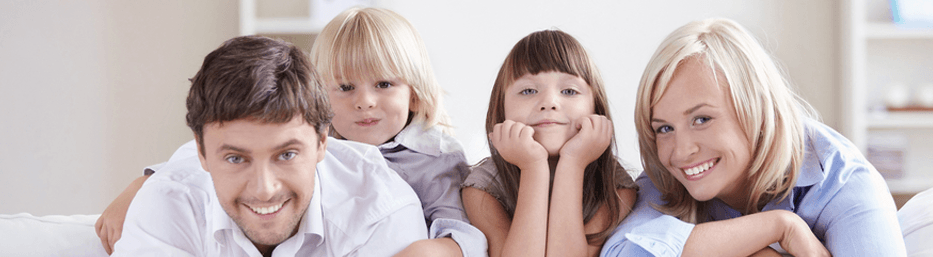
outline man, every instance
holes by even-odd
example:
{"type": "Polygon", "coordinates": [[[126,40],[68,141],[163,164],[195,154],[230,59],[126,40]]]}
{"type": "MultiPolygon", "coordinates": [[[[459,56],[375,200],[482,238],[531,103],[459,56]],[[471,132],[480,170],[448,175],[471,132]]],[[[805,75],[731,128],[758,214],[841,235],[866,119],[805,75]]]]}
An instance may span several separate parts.
{"type": "Polygon", "coordinates": [[[367,145],[326,138],[332,113],[325,92],[304,54],[293,45],[263,37],[248,36],[231,39],[207,56],[200,70],[193,79],[187,102],[187,123],[194,133],[195,140],[184,145],[146,181],[130,204],[121,238],[115,245],[114,256],[348,256],[385,256],[393,254],[427,235],[419,200],[410,187],[388,167],[377,149],[367,145]]]}

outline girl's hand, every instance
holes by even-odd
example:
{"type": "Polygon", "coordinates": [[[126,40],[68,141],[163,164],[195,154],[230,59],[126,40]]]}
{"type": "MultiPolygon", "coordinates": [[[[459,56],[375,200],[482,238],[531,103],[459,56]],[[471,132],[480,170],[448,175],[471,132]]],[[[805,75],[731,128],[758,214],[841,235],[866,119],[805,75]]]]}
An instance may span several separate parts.
{"type": "Polygon", "coordinates": [[[598,159],[610,144],[613,131],[612,122],[604,116],[595,114],[582,117],[574,121],[574,126],[580,131],[560,148],[560,162],[567,162],[578,166],[584,168],[590,163],[598,159]]]}
{"type": "Polygon", "coordinates": [[[781,217],[781,221],[784,227],[783,233],[779,243],[788,253],[794,256],[832,256],[822,243],[814,235],[805,221],[797,215],[789,211],[779,210],[781,217]]]}
{"type": "Polygon", "coordinates": [[[496,124],[493,129],[493,132],[489,134],[490,140],[503,159],[510,163],[519,167],[520,169],[525,170],[536,164],[547,164],[547,159],[548,155],[546,149],[539,143],[534,141],[533,137],[534,132],[533,128],[521,123],[507,120],[502,123],[496,124]]]}

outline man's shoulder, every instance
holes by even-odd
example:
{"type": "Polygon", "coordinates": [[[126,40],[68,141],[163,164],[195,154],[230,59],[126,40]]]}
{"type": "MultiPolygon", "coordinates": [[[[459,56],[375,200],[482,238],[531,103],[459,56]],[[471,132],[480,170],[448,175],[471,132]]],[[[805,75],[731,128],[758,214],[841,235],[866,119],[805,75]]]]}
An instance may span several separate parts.
{"type": "Polygon", "coordinates": [[[343,230],[350,230],[363,226],[368,226],[379,222],[400,209],[416,207],[420,209],[420,202],[413,190],[396,172],[390,169],[377,148],[373,146],[356,142],[328,138],[326,157],[316,166],[320,180],[322,207],[325,215],[324,220],[343,230]]]}

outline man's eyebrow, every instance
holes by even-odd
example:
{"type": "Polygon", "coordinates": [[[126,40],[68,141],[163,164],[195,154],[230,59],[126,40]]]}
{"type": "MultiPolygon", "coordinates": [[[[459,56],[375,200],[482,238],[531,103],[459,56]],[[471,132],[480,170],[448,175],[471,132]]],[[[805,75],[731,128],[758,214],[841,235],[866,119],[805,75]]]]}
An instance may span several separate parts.
{"type": "Polygon", "coordinates": [[[279,145],[273,148],[275,150],[279,150],[293,145],[304,146],[304,143],[299,140],[295,139],[292,139],[279,145]]]}
{"type": "Polygon", "coordinates": [[[245,149],[230,145],[226,144],[224,144],[215,152],[219,153],[225,151],[231,151],[243,153],[250,153],[250,151],[245,149]]]}

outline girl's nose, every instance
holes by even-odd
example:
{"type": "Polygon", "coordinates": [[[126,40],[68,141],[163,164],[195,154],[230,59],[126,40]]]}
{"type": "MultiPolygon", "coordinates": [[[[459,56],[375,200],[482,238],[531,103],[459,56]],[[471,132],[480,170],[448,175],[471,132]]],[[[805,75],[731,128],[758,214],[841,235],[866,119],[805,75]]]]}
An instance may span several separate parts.
{"type": "Polygon", "coordinates": [[[559,101],[560,100],[558,94],[556,94],[552,92],[547,92],[542,95],[542,98],[539,105],[540,111],[549,110],[558,110],[560,106],[559,101]]]}

